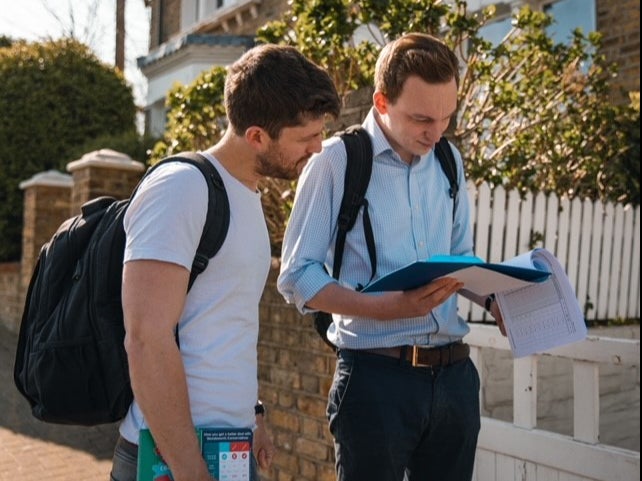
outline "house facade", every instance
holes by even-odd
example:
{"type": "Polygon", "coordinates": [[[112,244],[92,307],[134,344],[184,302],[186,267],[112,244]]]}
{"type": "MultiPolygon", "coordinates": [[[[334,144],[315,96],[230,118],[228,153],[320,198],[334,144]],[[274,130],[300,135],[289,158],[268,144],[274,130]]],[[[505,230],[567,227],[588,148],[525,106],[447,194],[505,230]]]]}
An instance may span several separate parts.
{"type": "MultiPolygon", "coordinates": [[[[148,80],[148,90],[145,108],[146,116],[146,131],[158,136],[164,131],[166,110],[164,104],[166,94],[175,82],[189,84],[202,72],[216,66],[228,66],[253,45],[255,32],[268,21],[279,19],[288,9],[288,0],[144,0],[151,10],[150,45],[148,54],[138,59],[139,67],[148,80]]],[[[613,102],[628,103],[628,91],[639,91],[640,65],[640,0],[509,0],[501,2],[490,0],[468,0],[468,10],[475,11],[491,4],[497,5],[498,20],[484,30],[490,38],[500,38],[510,27],[510,13],[525,4],[551,14],[556,20],[552,33],[554,38],[562,39],[578,26],[586,32],[598,30],[604,35],[602,51],[608,60],[618,62],[619,76],[613,81],[613,102]]]]}
{"type": "Polygon", "coordinates": [[[147,102],[145,108],[145,130],[153,135],[161,135],[165,125],[165,95],[176,82],[183,84],[191,83],[202,72],[216,66],[226,66],[232,63],[254,44],[254,33],[268,21],[278,19],[287,9],[287,0],[146,0],[146,5],[151,8],[150,43],[149,54],[138,59],[138,64],[148,81],[147,102]]]}

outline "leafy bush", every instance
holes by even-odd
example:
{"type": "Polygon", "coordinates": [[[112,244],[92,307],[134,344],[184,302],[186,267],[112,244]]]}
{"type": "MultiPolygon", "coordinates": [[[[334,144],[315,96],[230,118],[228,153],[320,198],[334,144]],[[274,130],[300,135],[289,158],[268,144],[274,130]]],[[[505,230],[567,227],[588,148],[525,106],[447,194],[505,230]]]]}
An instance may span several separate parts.
{"type": "Polygon", "coordinates": [[[168,92],[166,99],[166,105],[169,109],[165,133],[163,137],[155,146],[151,154],[151,160],[152,164],[164,157],[186,150],[204,150],[220,139],[225,130],[225,110],[223,104],[224,87],[226,71],[223,67],[215,67],[208,71],[202,72],[190,85],[182,85],[178,83],[168,92]]]}
{"type": "Polygon", "coordinates": [[[105,134],[89,140],[77,146],[73,147],[70,151],[69,159],[78,159],[87,153],[102,149],[110,149],[128,155],[134,160],[146,163],[151,154],[152,149],[160,139],[152,137],[146,135],[142,136],[136,131],[129,131],[121,134],[105,134]]]}
{"type": "Polygon", "coordinates": [[[104,135],[117,135],[135,131],[135,106],[132,92],[121,74],[112,67],[101,63],[86,46],[70,39],[39,43],[9,42],[10,46],[0,47],[0,113],[0,226],[0,261],[16,260],[20,258],[23,200],[18,183],[41,171],[52,169],[64,170],[65,164],[74,159],[72,151],[89,140],[104,135]]]}
{"type": "Polygon", "coordinates": [[[463,153],[469,178],[478,183],[485,181],[521,191],[542,191],[577,197],[639,203],[639,152],[639,107],[613,105],[609,98],[610,79],[618,72],[600,53],[601,34],[575,31],[569,44],[554,43],[546,32],[553,19],[526,6],[513,16],[513,29],[499,45],[494,45],[480,37],[479,30],[497,13],[493,5],[478,13],[469,13],[466,2],[458,0],[450,4],[433,0],[366,0],[357,4],[341,0],[292,0],[290,9],[281,20],[269,23],[257,32],[259,39],[266,42],[291,44],[329,70],[343,91],[372,84],[376,54],[385,41],[396,38],[408,31],[420,31],[442,37],[460,56],[465,67],[459,90],[459,108],[456,126],[448,135],[463,153]],[[373,38],[382,41],[377,46],[371,41],[355,44],[354,31],[365,26],[379,28],[373,38]]]}
{"type": "MultiPolygon", "coordinates": [[[[626,160],[639,146],[639,138],[632,135],[629,124],[639,122],[639,111],[629,106],[616,106],[611,103],[609,83],[617,70],[599,53],[601,37],[598,33],[583,34],[580,30],[574,31],[570,44],[556,44],[545,33],[552,20],[549,16],[524,8],[513,17],[513,28],[500,45],[494,46],[478,37],[473,37],[466,59],[467,69],[461,85],[459,121],[454,133],[454,141],[463,148],[468,175],[478,183],[484,180],[523,192],[553,192],[561,196],[639,203],[639,189],[627,190],[626,186],[612,184],[632,174],[626,160]]],[[[477,34],[477,26],[473,26],[469,34],[477,34]]]]}
{"type": "MultiPolygon", "coordinates": [[[[474,14],[467,10],[466,2],[458,0],[450,4],[433,0],[366,0],[357,3],[344,0],[292,0],[282,19],[267,24],[256,33],[260,42],[290,44],[328,70],[341,93],[372,85],[376,57],[383,44],[407,31],[421,31],[442,37],[460,56],[465,69],[460,83],[458,120],[448,135],[463,153],[469,178],[478,183],[485,181],[526,192],[537,191],[639,204],[639,92],[636,106],[614,106],[609,99],[609,81],[617,72],[600,53],[600,34],[576,31],[570,44],[555,44],[545,33],[552,20],[547,15],[524,8],[513,16],[513,29],[500,45],[493,45],[482,38],[478,32],[495,14],[494,6],[474,14]],[[363,28],[372,30],[374,40],[356,43],[354,33],[363,28]]],[[[186,87],[176,87],[169,96],[169,123],[162,143],[155,150],[156,156],[171,153],[177,149],[203,148],[216,143],[224,129],[222,99],[224,70],[215,68],[186,87]]],[[[263,201],[271,237],[273,254],[278,256],[294,185],[267,179],[263,184],[263,201]]]]}

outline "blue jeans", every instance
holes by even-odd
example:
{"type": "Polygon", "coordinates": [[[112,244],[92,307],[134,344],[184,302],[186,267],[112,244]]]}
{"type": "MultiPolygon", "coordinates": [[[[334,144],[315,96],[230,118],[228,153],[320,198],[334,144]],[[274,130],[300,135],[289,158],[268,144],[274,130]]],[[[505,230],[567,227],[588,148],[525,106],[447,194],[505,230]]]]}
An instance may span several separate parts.
{"type": "Polygon", "coordinates": [[[467,481],[471,479],[480,424],[479,390],[480,384],[478,372],[469,358],[445,367],[427,368],[412,367],[408,362],[380,355],[348,350],[340,350],[338,357],[327,409],[330,430],[334,438],[337,476],[338,481],[402,481],[406,472],[409,481],[467,481]]]}

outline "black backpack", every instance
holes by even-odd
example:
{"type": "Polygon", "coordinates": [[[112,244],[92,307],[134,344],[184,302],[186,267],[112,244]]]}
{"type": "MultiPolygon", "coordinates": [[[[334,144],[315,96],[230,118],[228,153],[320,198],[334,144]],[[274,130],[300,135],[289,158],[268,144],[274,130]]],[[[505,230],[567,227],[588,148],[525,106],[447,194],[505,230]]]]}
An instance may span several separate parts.
{"type": "MultiPolygon", "coordinates": [[[[347,153],[347,164],[344,181],[344,192],[337,221],[338,229],[336,241],[332,275],[334,279],[339,279],[346,237],[347,233],[353,228],[357,218],[359,210],[363,207],[363,226],[371,267],[371,280],[375,277],[377,263],[373,231],[370,221],[368,210],[368,202],[365,196],[371,175],[373,152],[369,134],[359,125],[353,125],[345,130],[334,134],[341,137],[345,145],[347,153]]],[[[457,169],[453,153],[449,143],[443,136],[435,146],[435,152],[442,168],[450,184],[449,194],[453,201],[453,218],[459,189],[457,179],[457,169]]],[[[314,315],[314,325],[318,333],[327,345],[336,350],[336,346],[327,339],[327,330],[332,322],[331,314],[318,310],[314,315]]],[[[359,291],[364,286],[356,286],[359,291]]]]}
{"type": "MultiPolygon", "coordinates": [[[[33,415],[43,421],[62,424],[93,425],[114,422],[124,417],[133,399],[129,378],[127,358],[123,343],[125,334],[121,298],[121,282],[125,240],[123,218],[130,200],[117,200],[111,197],[100,197],[84,204],[79,215],[66,220],[41,250],[28,289],[18,340],[14,369],[14,381],[21,394],[29,401],[33,415]]],[[[191,271],[188,290],[222,245],[229,227],[229,203],[223,182],[217,170],[206,158],[194,153],[184,153],[162,160],[149,170],[146,175],[163,163],[179,161],[197,166],[207,180],[209,197],[206,221],[191,271]]]]}

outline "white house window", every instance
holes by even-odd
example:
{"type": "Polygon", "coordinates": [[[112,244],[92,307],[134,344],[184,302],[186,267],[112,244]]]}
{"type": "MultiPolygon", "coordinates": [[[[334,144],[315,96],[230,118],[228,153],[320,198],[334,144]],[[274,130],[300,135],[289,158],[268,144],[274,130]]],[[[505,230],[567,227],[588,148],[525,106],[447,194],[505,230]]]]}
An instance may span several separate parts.
{"type": "MultiPolygon", "coordinates": [[[[234,4],[236,0],[192,0],[194,3],[193,9],[194,13],[193,18],[193,22],[197,23],[211,16],[216,13],[216,11],[226,6],[234,4]]],[[[191,3],[188,1],[184,3],[191,3]]]]}
{"type": "Polygon", "coordinates": [[[182,0],[182,17],[181,31],[186,34],[189,33],[211,33],[214,29],[221,28],[226,32],[230,31],[235,25],[242,26],[244,22],[249,16],[254,19],[258,17],[258,8],[263,0],[182,0]]]}
{"type": "Polygon", "coordinates": [[[201,18],[206,17],[214,13],[219,9],[225,6],[235,3],[234,1],[226,0],[228,1],[222,0],[202,0],[204,4],[204,9],[203,14],[201,18]]]}

